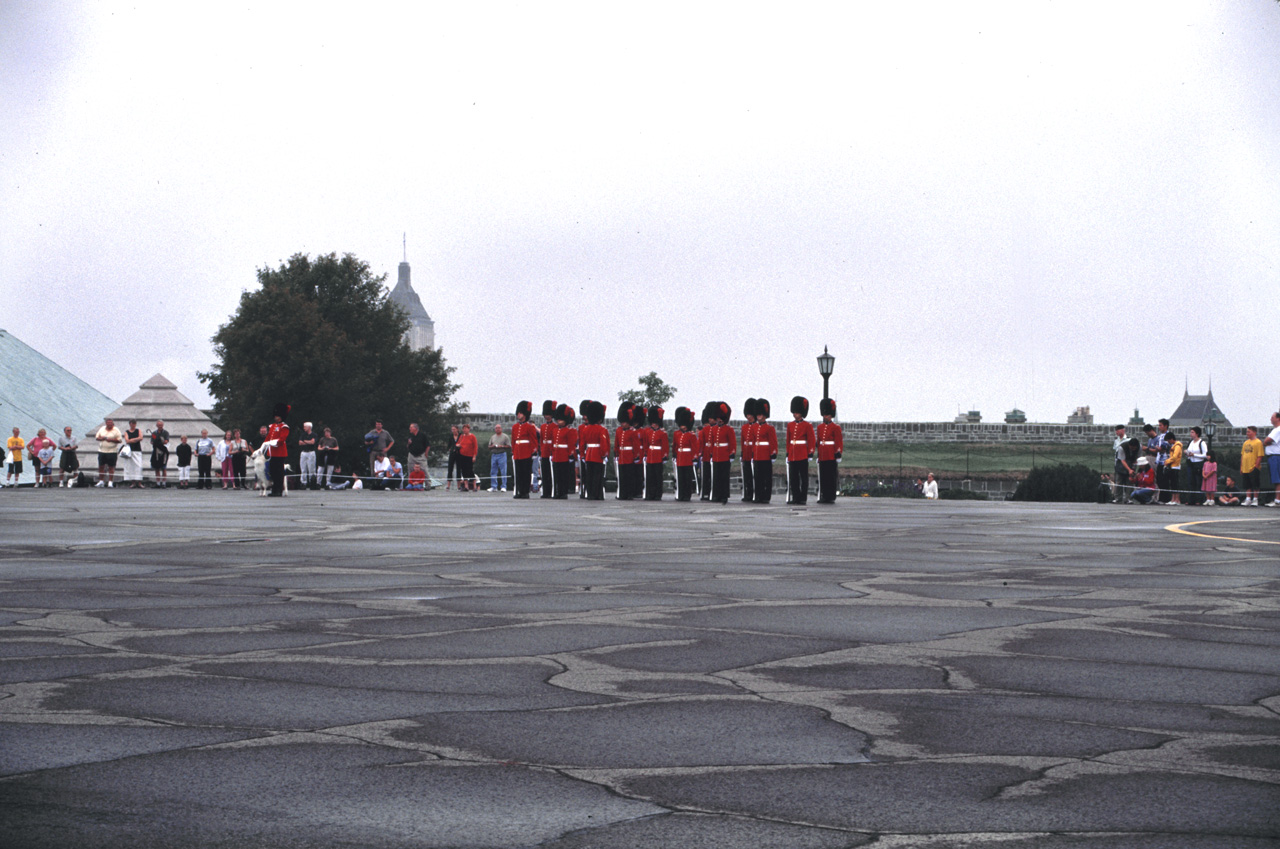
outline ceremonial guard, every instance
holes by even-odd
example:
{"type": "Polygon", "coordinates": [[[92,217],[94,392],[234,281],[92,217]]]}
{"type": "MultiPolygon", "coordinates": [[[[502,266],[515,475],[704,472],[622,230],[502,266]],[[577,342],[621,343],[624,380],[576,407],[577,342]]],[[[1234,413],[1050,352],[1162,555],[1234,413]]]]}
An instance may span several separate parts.
{"type": "Polygon", "coordinates": [[[585,467],[583,467],[582,428],[588,424],[588,412],[594,402],[588,399],[583,399],[578,408],[578,414],[581,418],[582,426],[578,428],[579,438],[579,445],[577,458],[575,466],[577,476],[576,487],[579,498],[584,500],[587,496],[585,467]]]}
{"type": "Polygon", "coordinates": [[[658,406],[649,407],[647,415],[649,424],[648,433],[645,442],[645,483],[644,500],[661,500],[663,496],[665,462],[669,456],[669,438],[663,423],[664,409],[658,406]]]}
{"type": "Polygon", "coordinates": [[[539,435],[538,428],[527,420],[532,410],[530,401],[520,401],[516,409],[516,423],[512,426],[510,436],[512,443],[512,455],[514,463],[514,486],[516,499],[528,499],[532,474],[533,456],[537,451],[539,443],[539,435]]]}
{"type": "Polygon", "coordinates": [[[744,404],[743,411],[745,420],[741,430],[741,464],[743,484],[742,502],[750,502],[754,500],[753,471],[755,428],[755,411],[756,399],[748,398],[744,404]]]}
{"type": "Polygon", "coordinates": [[[736,455],[736,438],[734,430],[728,423],[731,417],[731,409],[727,403],[719,402],[713,406],[712,419],[713,442],[711,459],[712,493],[712,501],[724,504],[728,504],[731,478],[731,464],[736,455]]]}
{"type": "MultiPolygon", "coordinates": [[[[771,411],[768,399],[757,399],[755,407],[756,413],[756,422],[752,460],[755,504],[770,504],[773,486],[773,462],[777,456],[777,432],[775,427],[767,422],[771,411]]],[[[744,461],[747,456],[744,450],[744,461]]]]}
{"type": "Polygon", "coordinates": [[[645,492],[646,472],[645,465],[650,434],[647,418],[648,412],[645,407],[637,405],[632,408],[632,423],[636,435],[637,453],[636,470],[631,494],[632,498],[644,498],[645,492]]]}
{"type": "Polygon", "coordinates": [[[273,409],[273,422],[267,429],[267,440],[275,440],[268,451],[271,486],[270,496],[278,497],[283,495],[285,484],[285,467],[288,455],[287,441],[290,431],[285,421],[291,409],[290,405],[278,402],[273,409]]]}
{"type": "Polygon", "coordinates": [[[584,412],[587,423],[579,429],[579,441],[581,449],[583,486],[586,498],[590,500],[604,500],[604,490],[605,470],[610,452],[609,432],[602,424],[605,416],[605,407],[602,403],[591,401],[584,412]]]}
{"type": "Polygon", "coordinates": [[[712,424],[715,402],[708,402],[700,417],[701,427],[698,434],[701,451],[700,458],[700,500],[709,502],[712,497],[712,456],[714,435],[712,429],[712,424]]]}
{"type": "Polygon", "coordinates": [[[833,420],[836,413],[836,405],[833,399],[822,399],[819,406],[822,422],[816,428],[816,448],[818,464],[818,487],[819,493],[818,504],[832,504],[836,501],[838,486],[838,463],[842,456],[843,446],[842,429],[833,420]]]}
{"type": "Polygon", "coordinates": [[[698,436],[692,430],[694,419],[693,411],[687,407],[678,407],[675,412],[675,421],[678,428],[673,437],[673,451],[675,459],[676,485],[677,501],[687,502],[691,500],[695,486],[695,466],[700,460],[700,448],[698,436]]]}
{"type": "Polygon", "coordinates": [[[571,426],[575,416],[573,409],[562,403],[556,410],[556,425],[554,445],[552,455],[552,469],[555,499],[567,499],[570,492],[576,488],[575,481],[574,461],[577,455],[578,441],[577,429],[571,426]]]}
{"type": "Polygon", "coordinates": [[[813,426],[805,420],[809,409],[809,401],[801,396],[794,396],[791,402],[792,421],[786,425],[788,484],[788,503],[802,505],[807,503],[809,479],[809,460],[813,455],[816,440],[813,426]]]}
{"type": "Polygon", "coordinates": [[[616,499],[621,500],[631,500],[633,496],[633,478],[639,461],[638,438],[633,428],[631,419],[634,402],[626,401],[620,405],[617,416],[618,425],[614,435],[614,443],[617,484],[616,499]]]}
{"type": "Polygon", "coordinates": [[[556,401],[551,400],[544,400],[542,411],[544,422],[540,428],[539,437],[540,472],[541,482],[541,498],[546,499],[552,498],[554,494],[552,460],[557,426],[554,419],[557,407],[556,401]]]}

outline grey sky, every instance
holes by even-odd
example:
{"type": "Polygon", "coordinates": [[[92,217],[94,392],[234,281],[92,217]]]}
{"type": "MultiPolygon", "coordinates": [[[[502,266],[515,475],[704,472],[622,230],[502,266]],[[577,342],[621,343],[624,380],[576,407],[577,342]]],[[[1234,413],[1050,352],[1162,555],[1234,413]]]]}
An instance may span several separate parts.
{"type": "Polygon", "coordinates": [[[159,370],[199,403],[209,402],[194,374],[213,362],[209,339],[262,268],[296,253],[353,252],[394,283],[405,231],[414,281],[472,409],[505,411],[522,398],[609,401],[651,369],[681,390],[671,407],[765,395],[781,411],[792,394],[821,395],[815,360],[825,343],[838,358],[831,388],[844,418],[938,420],[976,406],[990,422],[1017,404],[1035,421],[1058,421],[1084,403],[1104,422],[1169,414],[1188,380],[1194,393],[1208,385],[1235,423],[1263,423],[1280,401],[1274,358],[1280,243],[1280,5],[1274,0],[1220,2],[851,3],[792,7],[733,4],[390,4],[369,10],[342,3],[216,8],[174,4],[0,4],[0,280],[6,306],[0,325],[119,401],[159,370]]]}

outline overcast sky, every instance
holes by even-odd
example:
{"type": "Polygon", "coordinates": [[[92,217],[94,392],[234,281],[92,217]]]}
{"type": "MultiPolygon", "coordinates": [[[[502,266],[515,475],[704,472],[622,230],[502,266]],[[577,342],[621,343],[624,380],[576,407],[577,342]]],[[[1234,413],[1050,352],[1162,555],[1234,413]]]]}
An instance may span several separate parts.
{"type": "Polygon", "coordinates": [[[1095,2],[755,4],[318,4],[50,3],[0,2],[0,325],[118,401],[157,371],[202,405],[210,402],[195,373],[212,366],[211,338],[264,268],[298,253],[352,252],[394,284],[405,232],[415,285],[473,411],[508,411],[520,398],[610,401],[652,369],[680,390],[670,407],[764,395],[783,413],[790,395],[822,396],[815,358],[826,345],[837,358],[831,388],[843,419],[947,420],[972,407],[994,422],[1016,405],[1034,421],[1062,421],[1077,405],[1090,405],[1099,422],[1124,421],[1137,406],[1150,421],[1208,386],[1235,424],[1263,423],[1280,402],[1275,346],[1280,288],[1280,2],[1095,2]]]}

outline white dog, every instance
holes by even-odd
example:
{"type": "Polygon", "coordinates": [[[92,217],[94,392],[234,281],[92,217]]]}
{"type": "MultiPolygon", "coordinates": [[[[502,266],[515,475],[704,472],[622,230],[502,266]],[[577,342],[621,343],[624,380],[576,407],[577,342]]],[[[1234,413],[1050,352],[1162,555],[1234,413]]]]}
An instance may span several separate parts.
{"type": "MultiPolygon", "coordinates": [[[[254,464],[253,472],[255,489],[259,490],[260,496],[267,496],[270,488],[269,473],[269,459],[266,453],[268,449],[276,445],[276,440],[267,440],[251,454],[254,464]]],[[[288,496],[288,474],[292,469],[287,463],[284,467],[285,474],[283,484],[283,495],[288,496]]]]}

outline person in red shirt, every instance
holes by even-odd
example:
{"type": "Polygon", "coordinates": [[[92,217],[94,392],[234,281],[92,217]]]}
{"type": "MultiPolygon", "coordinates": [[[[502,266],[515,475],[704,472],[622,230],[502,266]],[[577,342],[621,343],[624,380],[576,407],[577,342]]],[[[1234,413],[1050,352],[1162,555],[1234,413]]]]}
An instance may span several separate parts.
{"type": "Polygon", "coordinates": [[[790,407],[794,420],[786,424],[788,481],[788,504],[806,505],[809,483],[809,470],[808,461],[813,456],[816,440],[814,430],[811,424],[805,421],[809,408],[809,401],[801,396],[794,396],[790,407]]]}
{"type": "Polygon", "coordinates": [[[673,437],[672,444],[675,460],[677,501],[690,502],[695,486],[695,465],[699,462],[701,453],[698,436],[692,430],[694,419],[693,411],[687,407],[679,407],[675,412],[675,419],[678,429],[673,437]]]}
{"type": "MultiPolygon", "coordinates": [[[[754,496],[755,503],[764,504],[770,503],[773,489],[773,461],[777,456],[777,430],[767,421],[771,411],[768,399],[757,399],[755,407],[756,413],[756,427],[754,433],[753,454],[751,458],[753,470],[754,496]]],[[[747,457],[745,450],[743,456],[745,465],[747,457]]]]}
{"type": "Polygon", "coordinates": [[[647,414],[649,425],[644,441],[645,447],[645,479],[644,500],[661,500],[663,493],[665,462],[669,456],[669,437],[663,426],[664,409],[658,406],[648,408],[647,414]]]}
{"type": "Polygon", "coordinates": [[[723,504],[728,504],[731,478],[731,465],[736,456],[736,436],[734,430],[728,423],[731,418],[731,409],[726,402],[717,402],[712,411],[712,446],[711,459],[712,493],[711,500],[723,504]]]}
{"type": "Polygon", "coordinates": [[[577,429],[571,426],[576,414],[568,405],[561,404],[556,410],[556,427],[555,440],[552,453],[552,469],[555,499],[566,500],[575,487],[575,479],[574,462],[577,455],[578,443],[577,429]]]}
{"type": "Polygon", "coordinates": [[[820,412],[822,419],[815,432],[818,467],[818,504],[832,504],[836,501],[838,486],[838,464],[842,456],[843,446],[842,428],[833,421],[836,413],[836,402],[828,398],[820,401],[820,412]]]}
{"type": "Polygon", "coordinates": [[[541,498],[550,499],[553,495],[553,481],[552,458],[555,440],[556,425],[554,419],[557,406],[556,402],[552,400],[544,400],[542,411],[544,422],[540,427],[538,449],[540,461],[540,480],[541,498]]]}
{"type": "Polygon", "coordinates": [[[462,432],[458,439],[457,446],[459,454],[459,491],[477,491],[478,483],[474,474],[474,463],[478,453],[478,442],[472,431],[469,423],[463,423],[462,432]]]}
{"type": "Polygon", "coordinates": [[[700,416],[701,426],[698,432],[699,443],[701,448],[700,459],[700,500],[710,502],[712,495],[712,465],[711,461],[713,437],[712,424],[715,408],[715,402],[708,402],[700,416]]]}
{"type": "Polygon", "coordinates": [[[531,401],[520,401],[516,408],[516,423],[512,426],[510,436],[512,443],[512,456],[514,464],[514,486],[516,499],[528,499],[531,485],[533,458],[538,446],[538,428],[527,420],[532,410],[531,401]]]}
{"type": "Polygon", "coordinates": [[[590,400],[583,412],[588,423],[579,429],[579,441],[583,472],[583,489],[588,500],[604,500],[604,491],[605,468],[610,454],[609,432],[602,424],[605,417],[606,409],[603,403],[590,400]]]}
{"type": "Polygon", "coordinates": [[[756,425],[756,399],[748,398],[744,404],[743,411],[745,420],[741,430],[741,465],[743,485],[742,502],[752,502],[754,498],[753,462],[756,425]]]}
{"type": "Polygon", "coordinates": [[[279,497],[283,495],[285,484],[285,469],[288,452],[287,440],[289,435],[289,428],[285,421],[291,409],[290,405],[278,402],[273,410],[273,422],[268,428],[267,439],[275,441],[267,451],[271,486],[270,496],[279,497]]]}

